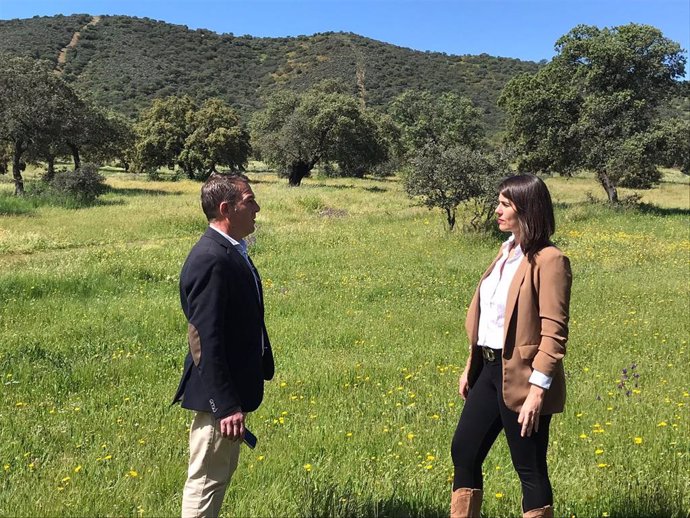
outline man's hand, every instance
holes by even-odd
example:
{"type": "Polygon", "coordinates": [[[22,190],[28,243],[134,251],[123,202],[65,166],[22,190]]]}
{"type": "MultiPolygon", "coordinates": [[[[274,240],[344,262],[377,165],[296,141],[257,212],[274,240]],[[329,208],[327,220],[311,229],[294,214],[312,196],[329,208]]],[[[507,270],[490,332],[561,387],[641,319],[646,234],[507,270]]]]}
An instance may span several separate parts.
{"type": "Polygon", "coordinates": [[[242,440],[244,436],[245,430],[244,424],[245,420],[245,413],[238,411],[220,420],[220,430],[223,437],[233,441],[242,440]]]}
{"type": "Polygon", "coordinates": [[[521,432],[521,437],[531,436],[532,432],[538,432],[539,420],[545,389],[535,385],[531,385],[529,392],[519,414],[518,423],[522,425],[521,432]]]}

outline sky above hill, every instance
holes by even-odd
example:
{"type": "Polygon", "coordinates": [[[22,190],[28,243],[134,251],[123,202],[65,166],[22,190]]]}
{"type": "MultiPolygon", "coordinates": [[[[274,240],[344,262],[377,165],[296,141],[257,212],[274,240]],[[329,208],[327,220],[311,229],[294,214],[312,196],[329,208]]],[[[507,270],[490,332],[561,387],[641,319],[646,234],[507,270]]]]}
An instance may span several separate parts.
{"type": "Polygon", "coordinates": [[[307,35],[329,31],[345,31],[416,50],[445,52],[451,54],[486,54],[537,61],[554,56],[554,42],[577,24],[585,24],[610,27],[634,22],[656,26],[668,37],[680,43],[686,51],[690,46],[690,1],[686,0],[135,0],[0,0],[0,19],[27,18],[46,15],[83,13],[92,14],[116,14],[150,18],[187,26],[191,29],[204,28],[220,33],[273,37],[307,35]]]}

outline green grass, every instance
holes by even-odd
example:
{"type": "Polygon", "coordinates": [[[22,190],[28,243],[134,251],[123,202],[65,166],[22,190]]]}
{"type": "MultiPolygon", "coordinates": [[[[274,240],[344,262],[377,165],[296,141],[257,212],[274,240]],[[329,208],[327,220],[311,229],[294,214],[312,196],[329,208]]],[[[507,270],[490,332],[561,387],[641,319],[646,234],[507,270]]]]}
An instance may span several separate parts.
{"type": "MultiPolygon", "coordinates": [[[[497,251],[499,238],[445,232],[442,215],[411,204],[396,180],[307,180],[297,189],[271,175],[254,173],[254,189],[262,207],[251,253],[265,280],[268,325],[277,358],[277,378],[267,385],[265,403],[248,420],[260,443],[254,452],[244,448],[223,512],[229,516],[444,516],[448,513],[451,475],[450,442],[462,404],[456,393],[458,375],[466,357],[465,310],[481,273],[497,251]]],[[[168,405],[179,379],[185,351],[185,322],[179,307],[177,284],[181,263],[205,226],[198,201],[199,184],[191,182],[151,182],[118,175],[109,179],[111,190],[95,207],[75,210],[13,201],[7,177],[0,186],[0,207],[18,207],[0,212],[0,383],[0,516],[178,516],[186,467],[189,412],[168,405]]],[[[571,335],[566,363],[569,393],[566,413],[554,417],[549,458],[558,516],[685,517],[690,510],[690,482],[687,469],[690,441],[688,364],[690,247],[688,183],[674,182],[644,193],[642,209],[616,209],[585,202],[588,190],[598,197],[601,188],[590,179],[548,179],[557,207],[557,242],[571,258],[574,272],[571,335]]],[[[504,439],[500,438],[485,463],[485,516],[519,516],[520,492],[504,439]]]]}

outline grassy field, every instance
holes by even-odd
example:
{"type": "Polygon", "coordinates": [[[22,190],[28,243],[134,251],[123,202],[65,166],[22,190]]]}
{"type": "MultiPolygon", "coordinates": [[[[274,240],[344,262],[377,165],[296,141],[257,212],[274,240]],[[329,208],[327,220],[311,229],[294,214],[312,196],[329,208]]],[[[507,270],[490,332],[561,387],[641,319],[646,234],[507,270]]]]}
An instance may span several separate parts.
{"type": "MultiPolygon", "coordinates": [[[[226,516],[447,516],[451,477],[450,442],[462,405],[456,390],[460,367],[466,359],[465,311],[479,276],[497,251],[499,237],[445,232],[442,215],[410,204],[397,180],[308,180],[293,190],[270,174],[252,174],[262,211],[251,252],[264,278],[268,324],[277,361],[276,379],[268,385],[264,404],[248,421],[260,441],[256,450],[243,449],[239,468],[226,497],[226,516]]],[[[177,285],[181,263],[205,226],[198,201],[199,184],[189,182],[151,182],[111,176],[111,190],[95,208],[72,210],[12,200],[9,179],[0,176],[0,287],[0,516],[178,516],[186,467],[189,412],[168,405],[179,379],[186,348],[186,324],[179,308],[177,285]]],[[[572,260],[574,275],[571,333],[566,364],[569,394],[566,412],[554,418],[549,456],[557,516],[598,517],[686,517],[690,511],[690,385],[689,376],[690,187],[684,178],[644,194],[642,208],[621,210],[586,201],[588,191],[597,196],[604,192],[589,178],[547,180],[557,204],[557,242],[572,260]]],[[[519,516],[520,492],[503,437],[499,439],[485,465],[485,517],[519,516]]]]}

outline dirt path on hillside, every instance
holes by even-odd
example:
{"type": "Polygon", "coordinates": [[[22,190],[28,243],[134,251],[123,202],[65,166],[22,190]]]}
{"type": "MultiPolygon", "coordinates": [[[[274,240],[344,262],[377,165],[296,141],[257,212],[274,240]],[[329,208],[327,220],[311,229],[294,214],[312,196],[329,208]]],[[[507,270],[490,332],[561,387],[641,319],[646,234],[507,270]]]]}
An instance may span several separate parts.
{"type": "MultiPolygon", "coordinates": [[[[80,31],[74,33],[69,43],[66,47],[62,48],[57,60],[56,73],[62,73],[62,69],[66,63],[68,50],[76,47],[79,41],[81,33],[80,31]]],[[[101,21],[101,16],[93,16],[90,22],[83,27],[82,27],[81,31],[85,30],[88,26],[92,26],[97,24],[101,21]]]]}

